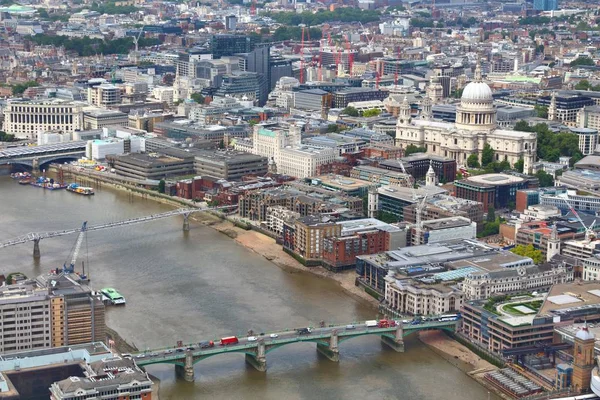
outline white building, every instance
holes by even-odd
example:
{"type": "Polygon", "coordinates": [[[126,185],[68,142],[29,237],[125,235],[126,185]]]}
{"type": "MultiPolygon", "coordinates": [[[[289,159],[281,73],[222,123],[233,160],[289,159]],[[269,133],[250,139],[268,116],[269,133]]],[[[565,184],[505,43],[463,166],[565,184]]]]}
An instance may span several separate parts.
{"type": "Polygon", "coordinates": [[[410,279],[396,279],[391,271],[385,278],[385,300],[388,307],[402,314],[423,315],[439,315],[458,311],[462,306],[464,298],[464,294],[459,290],[450,285],[440,284],[426,284],[410,279]]]}
{"type": "Polygon", "coordinates": [[[116,105],[121,103],[121,89],[113,84],[104,83],[99,85],[88,88],[88,95],[87,99],[89,103],[94,105],[106,107],[112,105],[116,105]]]}
{"type": "Polygon", "coordinates": [[[55,144],[60,143],[67,142],[71,140],[71,135],[67,134],[51,132],[46,132],[39,135],[37,142],[38,145],[55,144]]]}
{"type": "Polygon", "coordinates": [[[430,243],[445,242],[449,240],[462,239],[476,239],[477,224],[466,217],[458,216],[423,221],[420,226],[414,226],[411,230],[411,240],[413,246],[430,243]]]}
{"type": "Polygon", "coordinates": [[[86,148],[86,158],[94,160],[104,160],[107,155],[120,155],[128,153],[138,153],[142,151],[144,147],[144,139],[136,136],[132,136],[124,139],[122,138],[111,138],[99,140],[94,140],[88,141],[86,148]]]}
{"type": "Polygon", "coordinates": [[[547,288],[553,285],[572,281],[574,277],[573,271],[564,266],[551,266],[547,264],[544,266],[520,266],[516,268],[506,268],[485,272],[480,272],[472,273],[466,277],[462,283],[462,290],[468,300],[486,299],[495,293],[529,292],[547,288]]]}
{"type": "Polygon", "coordinates": [[[562,215],[560,210],[557,207],[548,205],[542,205],[541,204],[529,206],[520,216],[520,220],[526,221],[541,220],[539,221],[547,220],[554,217],[559,217],[562,215]]]}
{"type": "Polygon", "coordinates": [[[155,87],[152,91],[152,96],[159,101],[162,102],[166,103],[168,106],[172,106],[174,101],[174,90],[172,87],[158,86],[160,87],[155,87]]]}
{"type": "Polygon", "coordinates": [[[283,228],[284,222],[292,221],[300,217],[300,213],[290,210],[282,206],[267,207],[266,222],[264,222],[266,229],[280,236],[283,234],[283,228]]]}
{"type": "Polygon", "coordinates": [[[24,101],[8,101],[4,109],[4,129],[6,133],[15,135],[17,138],[36,139],[42,133],[51,131],[71,134],[76,130],[81,130],[83,126],[83,118],[82,105],[79,103],[58,99],[48,99],[46,100],[24,101]]]}
{"type": "Polygon", "coordinates": [[[422,113],[423,119],[411,119],[411,108],[406,97],[400,107],[399,116],[396,129],[396,145],[406,147],[410,144],[426,148],[427,153],[453,158],[461,165],[465,165],[468,157],[472,154],[477,154],[480,158],[486,144],[490,145],[494,150],[497,161],[507,161],[513,166],[519,159],[524,159],[524,169],[526,173],[530,172],[535,159],[536,149],[536,134],[524,132],[497,129],[496,116],[496,110],[493,101],[492,91],[487,84],[482,81],[480,65],[476,68],[475,80],[467,85],[464,89],[460,104],[456,111],[456,123],[439,122],[430,120],[431,110],[425,108],[422,113]]]}
{"type": "Polygon", "coordinates": [[[278,173],[285,174],[300,178],[304,178],[317,175],[317,167],[321,165],[329,163],[335,160],[337,156],[337,151],[333,148],[321,149],[301,144],[301,127],[292,124],[288,129],[268,129],[268,125],[260,125],[255,125],[251,141],[240,139],[236,142],[235,146],[236,150],[246,151],[255,154],[267,157],[272,168],[278,173]]]}
{"type": "Polygon", "coordinates": [[[596,281],[600,280],[600,258],[596,257],[591,257],[583,261],[583,270],[582,277],[584,281],[596,281]]]}

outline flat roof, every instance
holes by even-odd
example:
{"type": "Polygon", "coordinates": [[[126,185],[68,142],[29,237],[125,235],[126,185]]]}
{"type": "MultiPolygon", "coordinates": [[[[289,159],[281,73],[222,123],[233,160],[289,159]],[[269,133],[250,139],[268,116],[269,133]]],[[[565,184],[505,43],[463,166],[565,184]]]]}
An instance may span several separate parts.
{"type": "Polygon", "coordinates": [[[481,175],[473,176],[466,178],[467,181],[481,184],[496,185],[502,185],[518,183],[525,181],[523,178],[511,175],[496,173],[492,174],[485,174],[481,175]]]}
{"type": "Polygon", "coordinates": [[[540,314],[547,314],[553,311],[575,307],[594,305],[600,305],[600,296],[597,294],[600,289],[600,282],[588,281],[582,281],[580,282],[573,282],[553,285],[548,294],[548,297],[540,310],[540,314]]]}

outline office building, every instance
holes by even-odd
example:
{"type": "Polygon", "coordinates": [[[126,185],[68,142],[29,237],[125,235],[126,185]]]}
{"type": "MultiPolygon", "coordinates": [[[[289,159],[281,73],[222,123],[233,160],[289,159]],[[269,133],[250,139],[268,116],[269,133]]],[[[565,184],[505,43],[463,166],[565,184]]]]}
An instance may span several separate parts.
{"type": "Polygon", "coordinates": [[[237,17],[234,15],[229,15],[225,17],[225,29],[229,31],[235,31],[237,27],[237,17]]]}
{"type": "Polygon", "coordinates": [[[389,92],[374,88],[355,88],[354,87],[340,90],[333,93],[333,102],[332,106],[335,108],[343,108],[347,107],[349,103],[376,100],[382,101],[388,97],[388,93],[389,92]]]}
{"type": "Polygon", "coordinates": [[[281,127],[271,124],[259,124],[254,126],[251,140],[238,140],[235,145],[236,149],[267,157],[272,168],[278,172],[300,178],[304,178],[316,175],[317,168],[321,165],[334,161],[337,156],[336,148],[318,148],[301,144],[301,128],[295,124],[287,127],[281,127]]]}
{"type": "Polygon", "coordinates": [[[477,231],[477,224],[469,219],[461,216],[451,217],[422,221],[420,225],[415,225],[410,228],[410,242],[412,246],[416,246],[430,243],[445,242],[449,240],[462,239],[475,239],[477,231]]]}
{"type": "Polygon", "coordinates": [[[214,94],[215,97],[232,97],[238,100],[248,101],[257,106],[262,106],[266,103],[268,96],[268,82],[264,75],[253,72],[234,71],[230,74],[224,75],[221,85],[214,94]]]}
{"type": "MultiPolygon", "coordinates": [[[[425,200],[420,212],[421,221],[433,220],[443,218],[458,217],[458,216],[466,218],[480,226],[483,222],[483,216],[484,212],[482,203],[474,201],[459,198],[445,194],[437,194],[432,196],[428,196],[425,200]]],[[[404,221],[408,223],[415,224],[418,205],[419,204],[415,203],[404,207],[403,214],[404,221]]]]}
{"type": "Polygon", "coordinates": [[[252,51],[243,53],[236,54],[239,59],[239,66],[241,71],[252,72],[262,75],[263,79],[262,81],[265,86],[262,90],[266,92],[267,96],[271,89],[270,85],[271,79],[271,64],[270,45],[266,44],[259,44],[252,51]]]}
{"type": "Polygon", "coordinates": [[[324,90],[318,89],[308,89],[294,92],[294,108],[301,110],[312,111],[316,111],[323,115],[328,111],[331,106],[332,95],[324,90]]]}
{"type": "Polygon", "coordinates": [[[264,176],[268,170],[268,162],[266,157],[256,155],[238,151],[228,150],[209,151],[207,150],[197,150],[193,152],[194,158],[194,168],[197,174],[201,176],[210,176],[218,179],[233,180],[239,180],[243,177],[249,175],[264,176]]]}
{"type": "Polygon", "coordinates": [[[533,3],[533,9],[537,11],[549,11],[558,10],[559,8],[559,0],[534,0],[533,3]]]}
{"type": "Polygon", "coordinates": [[[580,109],[577,115],[576,126],[580,128],[588,128],[597,130],[600,130],[600,106],[595,105],[593,106],[586,106],[580,109]]]}
{"type": "Polygon", "coordinates": [[[455,182],[456,197],[476,201],[483,204],[483,209],[487,211],[489,207],[500,208],[508,207],[509,204],[516,204],[516,196],[517,190],[537,187],[537,179],[533,180],[518,176],[503,174],[486,174],[482,175],[474,176],[455,182]]]}
{"type": "Polygon", "coordinates": [[[254,49],[255,45],[252,37],[244,35],[223,34],[212,35],[211,42],[211,46],[210,46],[213,58],[217,59],[226,56],[232,56],[239,53],[249,53],[254,49]]]}
{"type": "Polygon", "coordinates": [[[400,278],[396,275],[390,274],[385,277],[385,293],[384,297],[387,308],[402,315],[418,315],[422,316],[431,315],[439,315],[451,313],[455,313],[461,309],[464,299],[464,295],[457,287],[443,283],[425,282],[405,277],[400,278]]]}
{"type": "Polygon", "coordinates": [[[391,185],[398,186],[410,187],[412,182],[410,175],[386,169],[366,165],[364,166],[360,165],[352,168],[350,172],[350,177],[358,179],[368,182],[372,185],[383,186],[387,186],[391,185]]]}
{"type": "Polygon", "coordinates": [[[193,174],[195,173],[194,164],[195,157],[192,153],[173,148],[158,149],[156,153],[146,154],[133,153],[122,155],[107,155],[106,159],[118,175],[141,180],[158,180],[193,174]]]}
{"type": "Polygon", "coordinates": [[[105,330],[104,307],[99,295],[93,293],[89,287],[80,281],[75,274],[68,275],[51,273],[39,277],[35,280],[28,280],[0,288],[0,353],[10,353],[26,350],[85,343],[92,341],[104,340],[105,330]]]}
{"type": "Polygon", "coordinates": [[[507,269],[501,269],[484,272],[474,272],[465,277],[460,287],[468,300],[488,299],[495,294],[530,293],[534,291],[541,291],[548,290],[552,285],[565,283],[573,281],[574,277],[574,272],[572,268],[563,265],[545,264],[537,266],[522,266],[517,268],[507,269]]]}
{"type": "Polygon", "coordinates": [[[430,166],[432,167],[439,182],[450,182],[454,181],[456,177],[457,163],[455,159],[426,153],[415,153],[408,156],[402,157],[397,160],[386,160],[379,163],[379,167],[390,170],[399,172],[403,171],[401,164],[403,164],[405,170],[417,180],[421,180],[425,178],[430,166]]]}
{"type": "Polygon", "coordinates": [[[590,97],[584,95],[563,93],[559,95],[555,92],[553,92],[552,96],[547,96],[539,97],[537,101],[537,105],[548,107],[548,120],[560,122],[570,126],[576,126],[578,115],[581,109],[588,106],[594,106],[595,104],[594,100],[590,97]]]}
{"type": "Polygon", "coordinates": [[[593,154],[596,149],[596,147],[599,143],[598,129],[587,128],[573,127],[569,130],[578,136],[579,140],[579,148],[580,152],[584,155],[588,155],[593,154]]]}
{"type": "Polygon", "coordinates": [[[121,102],[121,95],[122,97],[121,89],[113,84],[104,83],[99,85],[93,86],[88,88],[87,100],[90,104],[102,107],[107,107],[120,104],[121,102]]]}
{"type": "Polygon", "coordinates": [[[276,86],[279,81],[282,77],[293,77],[292,66],[292,60],[284,58],[280,56],[271,56],[270,61],[270,75],[269,90],[272,91],[276,86]]]}
{"type": "Polygon", "coordinates": [[[592,212],[600,211],[600,197],[589,195],[579,194],[577,190],[569,189],[562,187],[556,187],[554,188],[546,188],[539,193],[539,202],[541,205],[552,206],[556,207],[561,210],[567,212],[572,207],[577,210],[592,212]]]}
{"type": "Polygon", "coordinates": [[[424,196],[428,197],[446,193],[448,191],[436,186],[426,186],[415,189],[410,187],[394,186],[383,186],[370,191],[368,197],[368,204],[369,216],[375,217],[380,212],[391,214],[398,218],[398,221],[404,221],[404,216],[405,208],[422,200],[424,196]]]}
{"type": "Polygon", "coordinates": [[[83,124],[85,130],[91,130],[100,129],[106,126],[120,126],[124,127],[128,126],[128,115],[119,111],[100,109],[90,111],[83,112],[83,124]]]}
{"type": "Polygon", "coordinates": [[[4,132],[14,135],[18,138],[31,139],[37,139],[38,135],[50,131],[72,134],[74,131],[83,129],[83,120],[82,103],[57,99],[50,99],[46,100],[20,101],[8,101],[4,109],[4,132]]]}
{"type": "Polygon", "coordinates": [[[571,170],[565,172],[554,181],[557,186],[561,185],[570,188],[584,191],[592,193],[598,193],[600,190],[600,172],[589,170],[571,170]]]}

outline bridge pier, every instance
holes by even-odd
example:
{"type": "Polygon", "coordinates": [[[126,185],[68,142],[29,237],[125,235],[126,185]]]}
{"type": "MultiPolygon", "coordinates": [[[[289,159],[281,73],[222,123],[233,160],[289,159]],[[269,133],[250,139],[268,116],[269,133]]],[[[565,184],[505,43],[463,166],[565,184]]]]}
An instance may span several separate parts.
{"type": "Polygon", "coordinates": [[[266,372],[267,368],[266,353],[266,347],[263,339],[258,343],[256,355],[250,354],[246,354],[245,357],[246,362],[252,366],[256,369],[261,372],[266,372]]]}
{"type": "Polygon", "coordinates": [[[185,366],[175,365],[176,376],[182,378],[188,382],[194,382],[194,370],[193,357],[192,352],[188,350],[185,357],[185,366]]]}
{"type": "Polygon", "coordinates": [[[334,362],[339,362],[339,352],[338,339],[338,335],[337,331],[333,331],[329,340],[329,346],[317,342],[317,351],[326,357],[330,360],[334,362]]]}
{"type": "Polygon", "coordinates": [[[39,245],[40,239],[34,239],[33,256],[34,259],[39,259],[41,256],[40,248],[39,245]]]}
{"type": "Polygon", "coordinates": [[[381,338],[382,343],[383,343],[390,347],[397,352],[404,352],[405,348],[404,349],[403,332],[403,327],[400,323],[396,328],[395,334],[393,339],[387,336],[382,335],[381,338]]]}
{"type": "Polygon", "coordinates": [[[186,232],[190,231],[189,218],[190,214],[183,214],[184,219],[183,224],[183,231],[186,232]]]}

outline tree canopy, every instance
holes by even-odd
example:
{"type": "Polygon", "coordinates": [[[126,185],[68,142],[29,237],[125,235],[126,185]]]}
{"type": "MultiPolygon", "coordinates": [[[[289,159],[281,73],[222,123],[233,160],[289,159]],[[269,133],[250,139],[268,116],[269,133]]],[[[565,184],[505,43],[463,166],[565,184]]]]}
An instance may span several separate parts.
{"type": "Polygon", "coordinates": [[[545,172],[545,171],[541,170],[536,173],[536,177],[538,178],[540,187],[549,187],[554,186],[554,179],[552,175],[545,172]]]}
{"type": "Polygon", "coordinates": [[[523,173],[524,169],[524,161],[521,157],[517,162],[516,161],[513,167],[514,169],[515,170],[520,173],[523,173]]]}
{"type": "Polygon", "coordinates": [[[363,111],[362,114],[363,117],[373,117],[378,116],[381,114],[381,110],[379,109],[373,108],[375,109],[371,109],[363,111]]]}
{"type": "Polygon", "coordinates": [[[359,112],[356,108],[349,106],[342,110],[342,113],[352,117],[357,117],[359,116],[359,112]]]}
{"type": "MultiPolygon", "coordinates": [[[[295,26],[280,26],[274,31],[273,36],[273,41],[296,40],[301,40],[302,36],[302,31],[301,27],[295,26]]],[[[322,33],[318,28],[309,28],[307,32],[305,30],[305,40],[307,35],[312,38],[319,38],[322,33]]]]}
{"type": "Polygon", "coordinates": [[[577,83],[575,87],[576,90],[585,90],[600,91],[600,84],[598,85],[592,85],[589,81],[584,79],[577,83]]]}
{"type": "Polygon", "coordinates": [[[560,156],[566,156],[571,157],[572,164],[580,160],[583,156],[579,149],[579,139],[576,133],[562,132],[555,133],[550,130],[547,124],[543,123],[530,126],[524,121],[519,121],[515,126],[515,130],[529,132],[537,132],[537,155],[539,159],[552,162],[557,162],[560,156]]]}
{"type": "Polygon", "coordinates": [[[494,159],[495,153],[493,149],[490,145],[486,143],[482,152],[481,163],[482,166],[485,167],[494,161],[494,159]]]}
{"type": "Polygon", "coordinates": [[[424,147],[416,146],[412,144],[411,144],[407,146],[404,153],[404,156],[407,156],[411,154],[418,153],[426,152],[426,150],[424,147]]]}
{"type": "Polygon", "coordinates": [[[544,258],[541,250],[536,250],[532,244],[526,245],[518,245],[514,247],[511,251],[515,254],[531,258],[535,264],[539,264],[543,262],[544,258]]]}
{"type": "MultiPolygon", "coordinates": [[[[268,13],[267,15],[277,22],[283,24],[290,26],[297,26],[301,24],[312,26],[328,23],[335,21],[353,23],[366,23],[379,21],[380,17],[380,12],[371,10],[362,10],[358,8],[348,8],[337,8],[333,11],[321,11],[317,13],[306,11],[301,13],[291,12],[268,13]]],[[[312,38],[316,39],[321,37],[321,32],[317,35],[312,38]]]]}
{"type": "Polygon", "coordinates": [[[467,166],[470,168],[479,168],[480,166],[478,155],[479,154],[471,154],[467,159],[467,166]]]}
{"type": "Polygon", "coordinates": [[[573,60],[570,64],[571,67],[576,66],[593,66],[595,65],[594,61],[590,58],[586,57],[578,57],[577,59],[573,60]]]}
{"type": "Polygon", "coordinates": [[[199,92],[195,92],[190,95],[190,98],[199,104],[204,104],[205,99],[203,95],[199,92]]]}
{"type": "MultiPolygon", "coordinates": [[[[127,37],[110,40],[105,40],[94,38],[85,37],[81,38],[70,38],[63,36],[35,35],[37,36],[28,36],[28,40],[40,45],[59,47],[63,47],[69,51],[75,51],[80,56],[92,56],[98,54],[128,54],[134,47],[133,37],[127,37]]],[[[148,39],[140,37],[138,44],[140,48],[156,45],[161,42],[157,39],[148,39]]]]}
{"type": "Polygon", "coordinates": [[[13,90],[13,95],[19,95],[23,94],[26,89],[32,87],[37,87],[41,85],[35,81],[27,81],[27,82],[16,84],[12,86],[13,90]]]}

